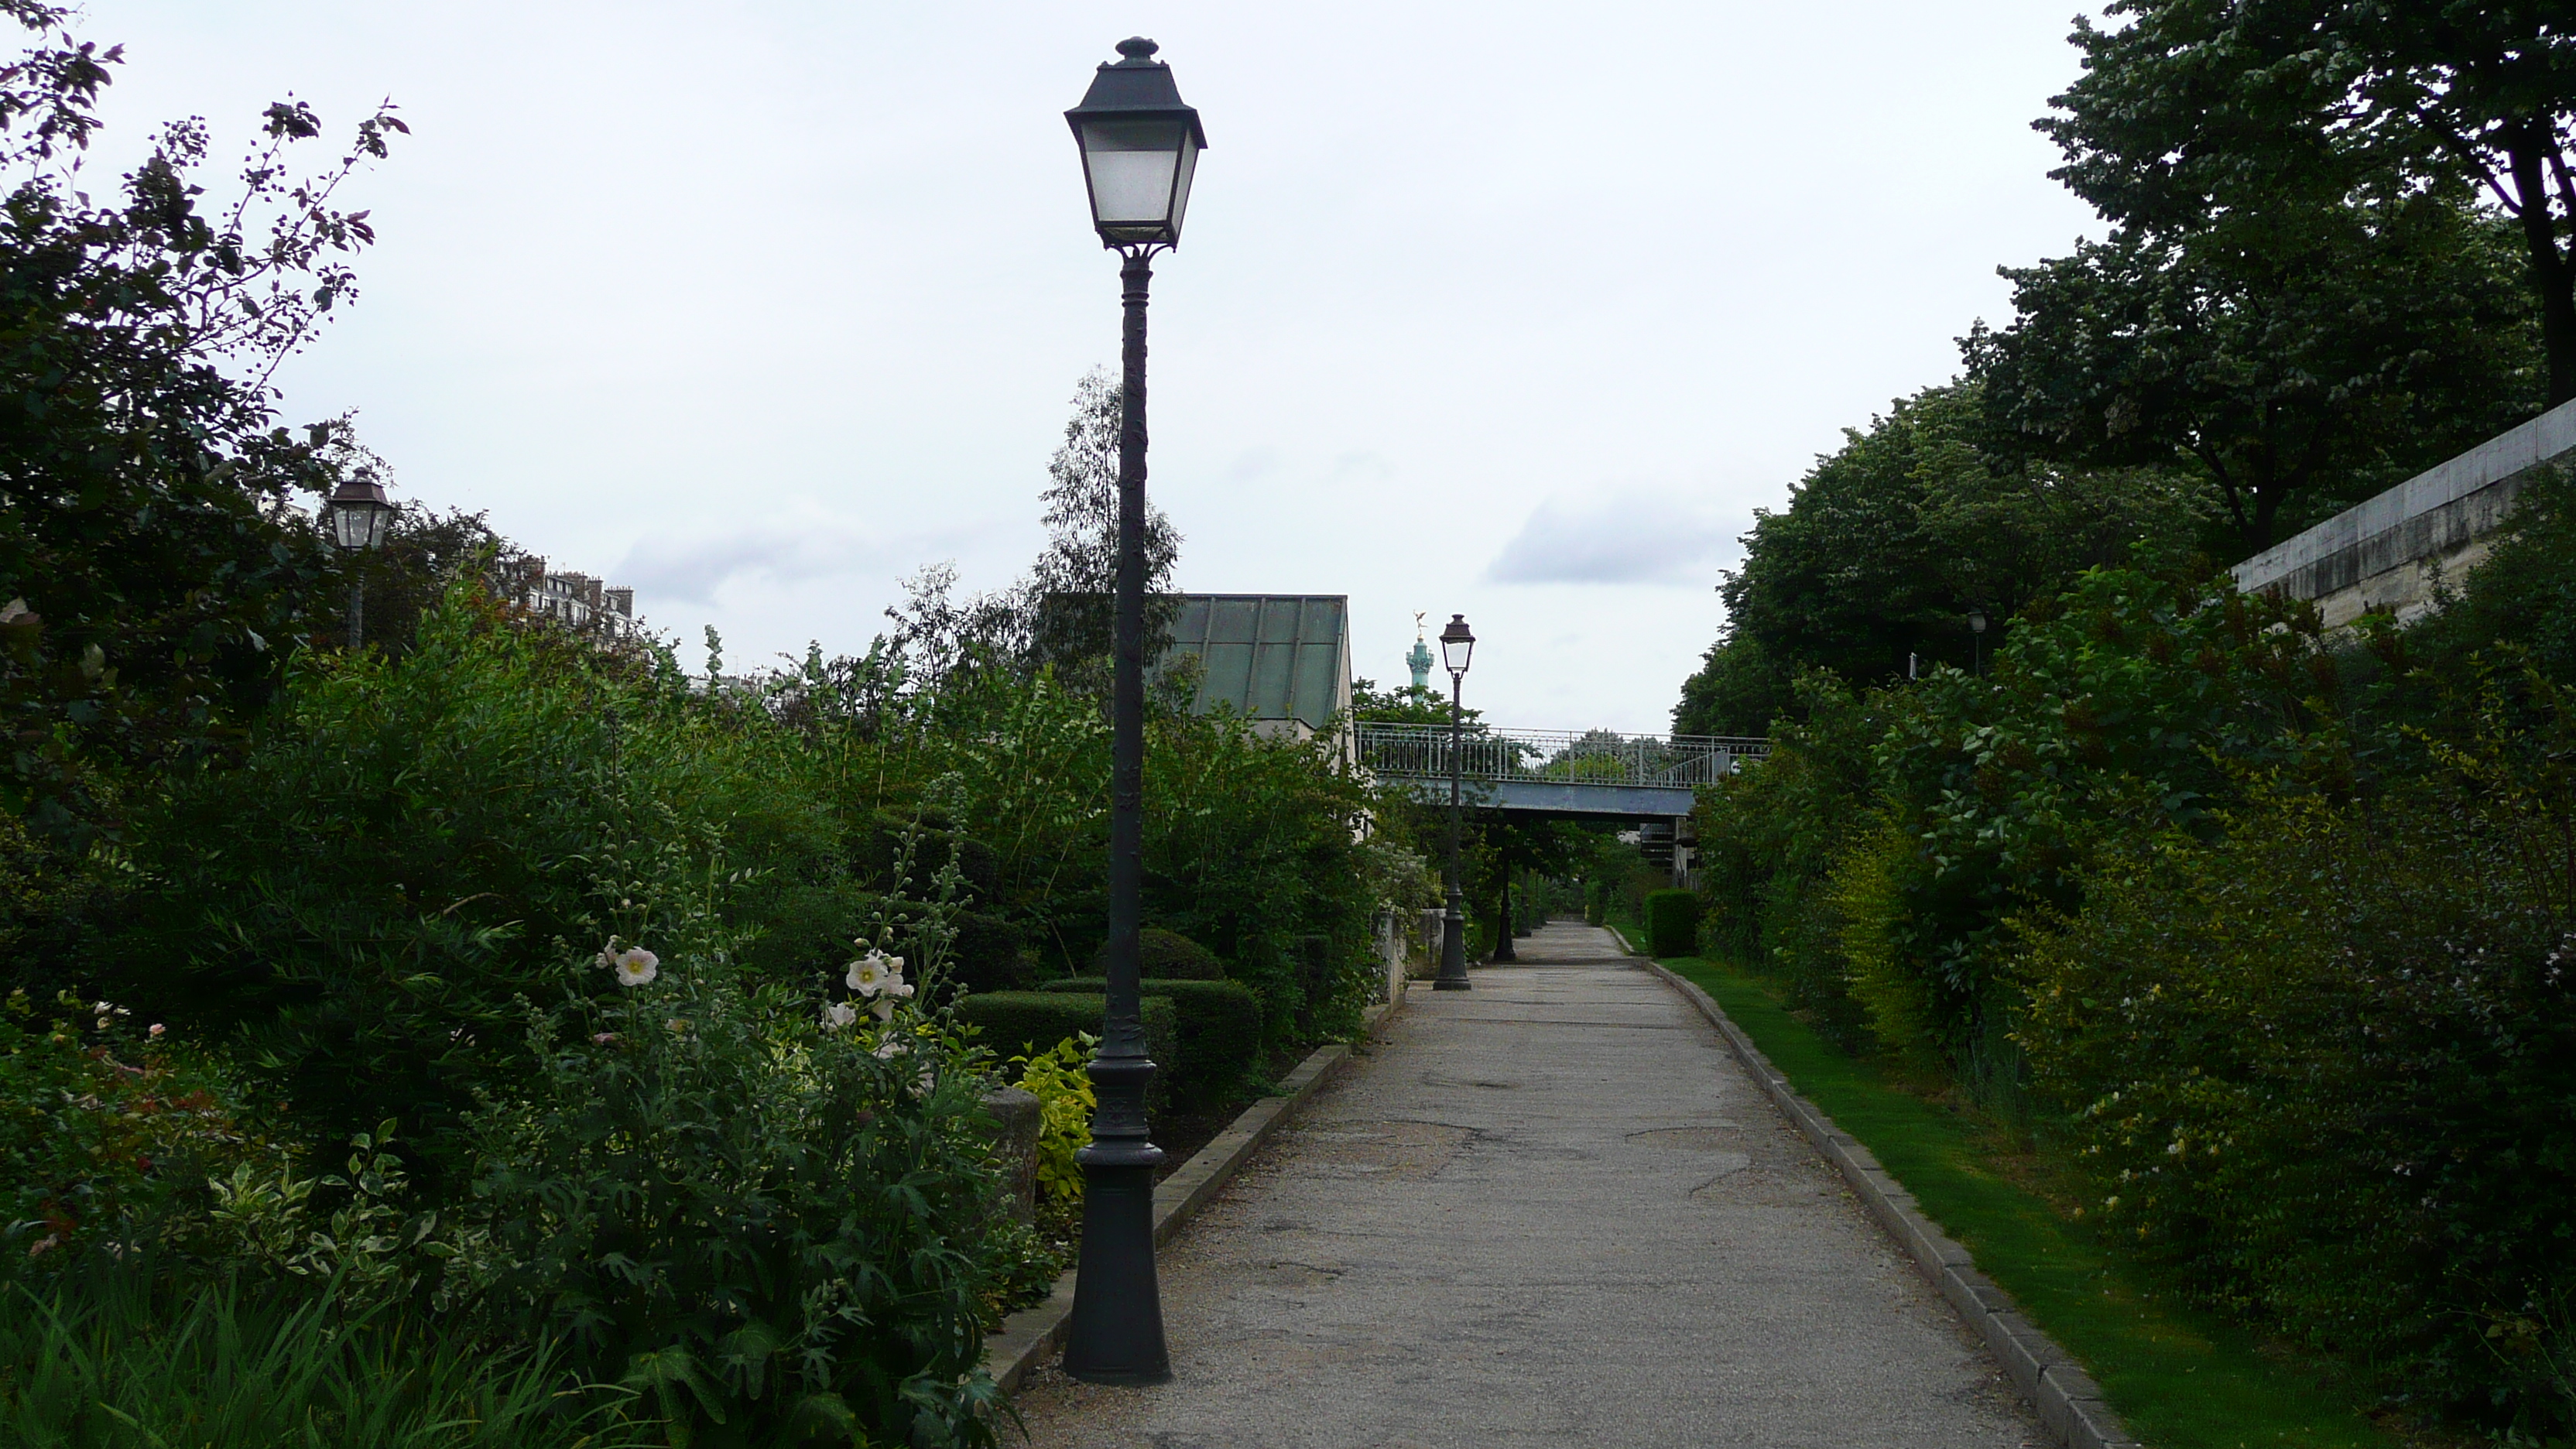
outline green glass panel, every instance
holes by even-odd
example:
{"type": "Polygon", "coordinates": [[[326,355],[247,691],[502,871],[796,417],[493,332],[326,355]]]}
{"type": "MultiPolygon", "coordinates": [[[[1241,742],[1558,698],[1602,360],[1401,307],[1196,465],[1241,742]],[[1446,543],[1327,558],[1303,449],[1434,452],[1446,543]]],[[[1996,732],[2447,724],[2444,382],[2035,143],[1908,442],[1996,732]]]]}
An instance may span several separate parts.
{"type": "Polygon", "coordinates": [[[1296,650],[1294,646],[1256,645],[1247,713],[1256,718],[1267,719],[1286,718],[1289,712],[1296,650]]]}
{"type": "Polygon", "coordinates": [[[1208,646],[1204,655],[1206,667],[1197,707],[1203,711],[1220,701],[1232,704],[1240,710],[1244,707],[1251,679],[1254,648],[1248,644],[1217,643],[1208,646]]]}
{"type": "Polygon", "coordinates": [[[1261,599],[1249,597],[1219,597],[1212,599],[1211,620],[1207,636],[1211,643],[1253,643],[1258,636],[1256,632],[1261,599]]]}
{"type": "Polygon", "coordinates": [[[1310,643],[1298,646],[1294,714],[1311,727],[1321,727],[1334,709],[1336,690],[1335,668],[1340,652],[1337,643],[1310,643]]]}
{"type": "Polygon", "coordinates": [[[1295,598],[1269,598],[1262,601],[1259,640],[1265,644],[1295,643],[1300,637],[1299,626],[1302,600],[1295,598]]]}

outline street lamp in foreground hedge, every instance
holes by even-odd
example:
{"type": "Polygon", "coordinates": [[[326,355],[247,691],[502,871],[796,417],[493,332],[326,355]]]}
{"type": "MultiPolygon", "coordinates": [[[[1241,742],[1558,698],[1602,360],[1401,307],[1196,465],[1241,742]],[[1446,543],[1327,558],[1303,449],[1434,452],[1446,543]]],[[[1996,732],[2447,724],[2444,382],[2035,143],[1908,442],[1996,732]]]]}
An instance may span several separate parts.
{"type": "Polygon", "coordinates": [[[381,546],[389,534],[394,508],[381,485],[369,480],[353,479],[342,483],[329,499],[324,515],[336,546],[349,556],[351,572],[347,646],[354,651],[363,643],[363,575],[359,566],[363,553],[381,546]]]}
{"type": "Polygon", "coordinates": [[[1465,962],[1465,928],[1460,861],[1462,826],[1462,757],[1463,739],[1462,684],[1470,663],[1475,639],[1462,615],[1454,615],[1440,637],[1444,665],[1453,677],[1451,747],[1451,793],[1446,877],[1446,906],[1441,965],[1433,986],[1438,990],[1471,990],[1465,962]]]}
{"type": "Polygon", "coordinates": [[[1133,37],[1117,45],[1121,60],[1101,65],[1081,104],[1065,114],[1079,144],[1095,228],[1105,246],[1121,252],[1124,316],[1117,557],[1113,630],[1113,738],[1104,1030],[1088,1071],[1097,1097],[1091,1143],[1077,1154],[1085,1176],[1084,1224],[1064,1371],[1095,1383],[1148,1384],[1170,1379],[1152,1240],[1153,1172],[1165,1155],[1150,1139],[1145,1093],[1157,1067],[1146,1053],[1139,1002],[1146,480],[1146,311],[1153,253],[1177,246],[1203,132],[1196,111],[1181,102],[1168,65],[1154,60],[1155,42],[1133,37]]]}

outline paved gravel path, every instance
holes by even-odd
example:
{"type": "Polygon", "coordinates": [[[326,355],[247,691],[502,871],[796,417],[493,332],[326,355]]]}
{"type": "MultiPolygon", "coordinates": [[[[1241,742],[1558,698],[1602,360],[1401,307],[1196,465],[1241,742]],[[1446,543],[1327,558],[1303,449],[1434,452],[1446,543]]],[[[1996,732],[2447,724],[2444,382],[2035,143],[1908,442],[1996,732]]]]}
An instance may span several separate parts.
{"type": "Polygon", "coordinates": [[[1624,958],[1606,932],[1560,922],[1523,944],[1521,965],[1477,970],[1472,993],[1415,992],[1380,1043],[1312,1103],[1164,1253],[1161,1272],[1175,1381],[1151,1389],[1098,1389],[1043,1370],[1020,1397],[1031,1443],[1044,1449],[1412,1449],[1523,1446],[2002,1449],[2050,1444],[1983,1349],[1859,1210],[1836,1176],[1774,1111],[1708,1027],[1674,992],[1624,958]]]}

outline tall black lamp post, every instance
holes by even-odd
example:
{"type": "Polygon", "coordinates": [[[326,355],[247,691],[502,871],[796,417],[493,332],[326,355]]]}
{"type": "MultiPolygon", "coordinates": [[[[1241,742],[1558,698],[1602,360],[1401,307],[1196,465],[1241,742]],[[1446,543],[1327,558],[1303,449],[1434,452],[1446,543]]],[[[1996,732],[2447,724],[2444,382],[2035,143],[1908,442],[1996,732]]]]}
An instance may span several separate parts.
{"type": "Polygon", "coordinates": [[[1512,837],[1509,826],[1498,824],[1496,828],[1501,885],[1499,902],[1500,924],[1496,945],[1491,960],[1495,963],[1516,963],[1517,957],[1514,942],[1516,923],[1512,899],[1512,837]]]}
{"type": "Polygon", "coordinates": [[[1465,959],[1465,925],[1460,860],[1462,829],[1462,758],[1463,738],[1462,683],[1470,663],[1475,639],[1462,615],[1454,615],[1440,637],[1443,661],[1453,680],[1451,748],[1451,789],[1442,962],[1433,986],[1438,990],[1471,990],[1465,959]]]}
{"type": "Polygon", "coordinates": [[[349,556],[350,584],[347,646],[353,651],[363,644],[363,574],[360,565],[362,553],[380,547],[387,537],[395,510],[381,485],[369,480],[352,479],[341,483],[329,500],[324,513],[336,546],[349,556]]]}
{"type": "Polygon", "coordinates": [[[1982,676],[1982,637],[1988,626],[1988,619],[1982,608],[1973,607],[1967,612],[1966,620],[1972,636],[1972,676],[1982,676]]]}
{"type": "Polygon", "coordinates": [[[1154,60],[1155,42],[1135,37],[1117,44],[1120,61],[1102,64],[1082,103],[1065,114],[1078,142],[1096,231],[1122,258],[1124,313],[1118,536],[1113,633],[1113,749],[1104,1031],[1088,1070],[1097,1097],[1091,1143],[1077,1154],[1085,1175],[1085,1214],[1074,1303],[1063,1367],[1070,1376],[1095,1383],[1148,1384],[1170,1379],[1152,1240],[1153,1170],[1166,1156],[1150,1139],[1145,1094],[1156,1067],[1146,1052],[1139,1003],[1146,481],[1146,312],[1153,254],[1177,246],[1198,153],[1207,145],[1196,111],[1181,102],[1168,65],[1154,60]]]}

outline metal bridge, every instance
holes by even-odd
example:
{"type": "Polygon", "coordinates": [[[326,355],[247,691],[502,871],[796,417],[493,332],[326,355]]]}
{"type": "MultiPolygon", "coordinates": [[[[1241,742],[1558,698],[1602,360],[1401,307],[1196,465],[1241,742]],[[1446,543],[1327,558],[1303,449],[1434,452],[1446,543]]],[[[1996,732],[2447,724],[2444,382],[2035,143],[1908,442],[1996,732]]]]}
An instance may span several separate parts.
{"type": "MultiPolygon", "coordinates": [[[[1477,807],[1564,816],[1617,817],[1638,820],[1689,815],[1697,787],[1718,780],[1770,751],[1767,739],[1733,737],[1626,735],[1604,730],[1576,732],[1473,727],[1461,736],[1455,757],[1467,804],[1477,807]]],[[[1452,768],[1452,739],[1447,726],[1361,722],[1353,726],[1360,765],[1380,779],[1445,802],[1452,768]]]]}

